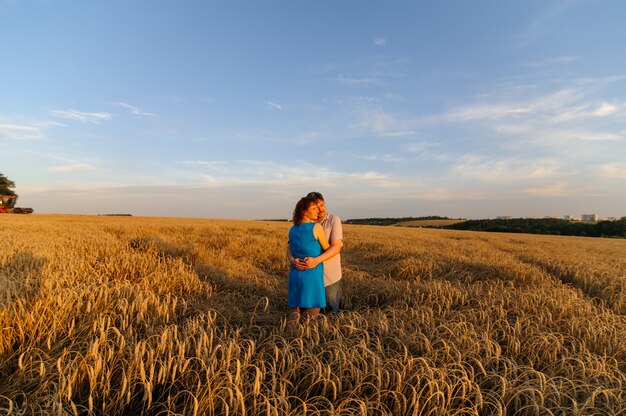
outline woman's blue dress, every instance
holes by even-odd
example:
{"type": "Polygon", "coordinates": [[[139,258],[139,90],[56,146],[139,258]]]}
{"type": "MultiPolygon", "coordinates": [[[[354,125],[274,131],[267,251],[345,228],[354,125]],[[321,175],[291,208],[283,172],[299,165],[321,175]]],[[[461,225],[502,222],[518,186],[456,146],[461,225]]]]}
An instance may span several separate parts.
{"type": "MultiPolygon", "coordinates": [[[[301,271],[292,266],[290,267],[288,294],[288,306],[291,308],[321,308],[326,307],[326,299],[324,286],[323,263],[321,263],[314,268],[301,271]]],[[[316,222],[306,222],[292,226],[289,232],[289,239],[292,256],[296,258],[315,257],[319,256],[322,251],[321,245],[312,233],[316,222]]]]}

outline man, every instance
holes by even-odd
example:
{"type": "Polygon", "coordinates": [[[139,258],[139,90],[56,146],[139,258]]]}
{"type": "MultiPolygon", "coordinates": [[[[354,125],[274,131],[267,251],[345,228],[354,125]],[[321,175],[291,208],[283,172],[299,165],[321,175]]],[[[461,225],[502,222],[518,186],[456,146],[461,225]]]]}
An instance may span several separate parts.
{"type": "Polygon", "coordinates": [[[324,282],[327,306],[326,310],[335,313],[339,311],[341,281],[342,277],[340,254],[341,249],[343,246],[343,238],[341,221],[339,217],[328,213],[325,204],[323,196],[318,192],[311,192],[306,196],[315,199],[319,209],[317,222],[321,224],[325,234],[330,244],[329,248],[319,256],[314,258],[298,259],[293,257],[289,245],[287,248],[287,255],[290,262],[296,269],[303,270],[316,267],[319,263],[324,262],[324,282]]]}

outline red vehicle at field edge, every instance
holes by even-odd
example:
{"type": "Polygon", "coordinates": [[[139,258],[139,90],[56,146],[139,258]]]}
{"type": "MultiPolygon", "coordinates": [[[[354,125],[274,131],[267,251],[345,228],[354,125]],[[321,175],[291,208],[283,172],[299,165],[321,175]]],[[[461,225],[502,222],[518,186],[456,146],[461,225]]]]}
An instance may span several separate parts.
{"type": "Polygon", "coordinates": [[[12,213],[15,214],[28,214],[33,213],[33,208],[28,208],[14,207],[17,200],[17,196],[13,195],[0,195],[0,214],[12,213]]]}

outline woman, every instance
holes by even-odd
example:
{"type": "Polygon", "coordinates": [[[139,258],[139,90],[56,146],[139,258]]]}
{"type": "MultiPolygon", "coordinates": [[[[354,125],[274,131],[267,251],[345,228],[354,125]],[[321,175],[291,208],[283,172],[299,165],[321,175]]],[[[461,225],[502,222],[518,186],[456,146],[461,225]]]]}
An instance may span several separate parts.
{"type": "MultiPolygon", "coordinates": [[[[323,262],[314,268],[303,270],[298,270],[292,265],[290,269],[288,295],[289,321],[295,321],[299,319],[300,314],[304,314],[308,317],[314,317],[318,315],[321,308],[326,307],[323,270],[323,262]]],[[[293,225],[289,232],[289,242],[293,257],[297,258],[318,257],[322,251],[330,247],[321,225],[316,222],[318,215],[317,201],[313,198],[305,197],[298,201],[293,214],[293,225]]]]}

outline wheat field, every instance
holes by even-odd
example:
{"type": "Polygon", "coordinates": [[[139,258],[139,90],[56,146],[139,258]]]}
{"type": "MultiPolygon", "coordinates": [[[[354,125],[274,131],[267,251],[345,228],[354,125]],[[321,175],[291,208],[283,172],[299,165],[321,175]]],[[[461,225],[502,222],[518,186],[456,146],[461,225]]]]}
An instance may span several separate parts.
{"type": "Polygon", "coordinates": [[[284,256],[289,223],[218,220],[34,215],[0,216],[0,415],[120,415],[125,414],[188,415],[626,415],[626,240],[483,233],[390,227],[344,226],[344,312],[286,331],[287,263],[284,256]]]}

